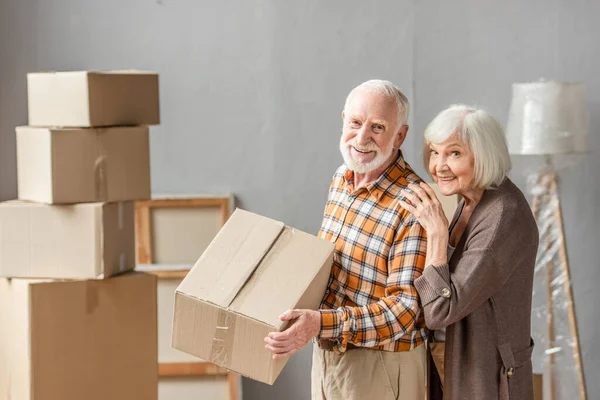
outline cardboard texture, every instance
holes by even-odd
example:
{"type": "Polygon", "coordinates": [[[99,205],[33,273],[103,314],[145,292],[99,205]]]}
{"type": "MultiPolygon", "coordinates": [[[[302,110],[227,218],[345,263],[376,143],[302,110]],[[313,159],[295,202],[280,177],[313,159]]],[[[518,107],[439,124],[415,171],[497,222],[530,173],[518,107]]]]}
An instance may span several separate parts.
{"type": "Polygon", "coordinates": [[[133,269],[135,265],[134,207],[132,202],[106,203],[85,203],[73,205],[48,205],[14,200],[0,203],[0,276],[30,278],[75,279],[103,279],[133,269]]]}
{"type": "Polygon", "coordinates": [[[29,126],[94,127],[122,125],[156,125],[160,123],[159,94],[159,83],[158,74],[152,72],[132,71],[74,71],[70,72],[49,72],[31,73],[27,74],[29,126]]]}
{"type": "Polygon", "coordinates": [[[264,338],[270,332],[284,330],[285,326],[278,316],[286,310],[294,308],[317,309],[323,297],[329,278],[334,247],[332,243],[284,225],[280,222],[238,209],[232,215],[176,290],[172,341],[173,347],[201,358],[261,382],[273,384],[286,363],[285,359],[274,361],[270,352],[264,348],[264,338]]]}
{"type": "Polygon", "coordinates": [[[197,362],[201,361],[196,357],[172,348],[171,343],[173,324],[174,307],[175,291],[183,279],[159,279],[157,284],[158,314],[158,355],[160,363],[182,363],[197,362]]]}
{"type": "Polygon", "coordinates": [[[149,127],[117,127],[94,129],[52,128],[24,127],[16,127],[18,188],[18,199],[54,204],[106,201],[120,201],[149,199],[151,194],[150,180],[149,135],[149,127]]]}
{"type": "Polygon", "coordinates": [[[49,281],[0,278],[0,400],[107,400],[157,400],[157,355],[156,277],[141,273],[128,273],[112,279],[100,281],[49,281]]]}

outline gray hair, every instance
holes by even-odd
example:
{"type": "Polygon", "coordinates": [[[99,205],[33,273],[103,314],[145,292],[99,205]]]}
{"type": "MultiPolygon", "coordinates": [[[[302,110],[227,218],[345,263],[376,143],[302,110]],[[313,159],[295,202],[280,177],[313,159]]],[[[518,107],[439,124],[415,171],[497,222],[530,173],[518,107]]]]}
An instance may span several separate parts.
{"type": "Polygon", "coordinates": [[[354,88],[347,97],[344,107],[345,110],[354,92],[358,89],[370,89],[380,93],[391,99],[396,103],[398,111],[397,120],[397,128],[399,128],[407,123],[410,110],[410,105],[407,98],[397,86],[386,80],[380,80],[374,79],[362,83],[354,88]]]}
{"type": "Polygon", "coordinates": [[[486,111],[461,104],[451,106],[437,115],[425,130],[423,159],[426,170],[429,171],[430,152],[429,147],[430,143],[438,144],[444,142],[447,138],[456,133],[459,139],[467,144],[474,157],[474,175],[473,186],[482,189],[488,189],[494,185],[499,185],[507,176],[512,166],[505,136],[503,129],[499,122],[486,111]]]}

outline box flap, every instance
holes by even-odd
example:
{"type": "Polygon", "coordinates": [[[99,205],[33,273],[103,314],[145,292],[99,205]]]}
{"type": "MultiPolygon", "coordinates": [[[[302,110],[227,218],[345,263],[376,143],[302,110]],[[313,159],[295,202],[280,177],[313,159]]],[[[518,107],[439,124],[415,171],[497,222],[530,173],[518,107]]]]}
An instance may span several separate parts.
{"type": "Polygon", "coordinates": [[[284,224],[243,210],[237,209],[219,232],[180,285],[177,291],[196,298],[204,300],[223,307],[228,307],[247,281],[284,229],[284,224]]]}
{"type": "Polygon", "coordinates": [[[264,322],[280,330],[284,324],[278,317],[288,309],[294,308],[307,291],[312,298],[305,301],[316,309],[321,301],[326,287],[320,285],[310,290],[317,275],[325,274],[325,282],[329,275],[334,244],[330,242],[287,226],[275,244],[264,258],[260,265],[230,306],[231,310],[264,322]]]}

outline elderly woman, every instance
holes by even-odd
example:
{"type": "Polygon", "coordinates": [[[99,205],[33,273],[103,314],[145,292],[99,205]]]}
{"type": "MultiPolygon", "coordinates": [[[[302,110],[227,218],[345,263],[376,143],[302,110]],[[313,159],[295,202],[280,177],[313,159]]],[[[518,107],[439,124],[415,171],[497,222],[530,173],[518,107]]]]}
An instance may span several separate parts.
{"type": "MultiPolygon", "coordinates": [[[[410,190],[403,193],[408,201],[402,203],[428,232],[426,266],[422,275],[414,282],[422,303],[426,325],[431,329],[445,331],[445,351],[443,392],[445,400],[512,399],[527,400],[533,398],[531,356],[533,345],[530,335],[530,320],[534,266],[538,244],[537,226],[525,197],[507,176],[511,164],[502,128],[494,118],[482,110],[460,105],[450,107],[439,114],[426,128],[424,162],[443,196],[460,195],[462,199],[449,226],[439,201],[431,188],[425,184],[409,186],[410,190]]],[[[440,332],[434,332],[433,339],[438,338],[440,332]]]]}

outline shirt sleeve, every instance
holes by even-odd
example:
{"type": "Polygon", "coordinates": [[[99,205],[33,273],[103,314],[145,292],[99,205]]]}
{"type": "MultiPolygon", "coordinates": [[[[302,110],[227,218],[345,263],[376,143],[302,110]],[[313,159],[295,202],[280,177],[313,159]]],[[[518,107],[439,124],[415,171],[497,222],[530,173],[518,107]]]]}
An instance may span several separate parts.
{"type": "Polygon", "coordinates": [[[422,273],[424,268],[426,251],[426,232],[413,216],[409,216],[407,222],[398,229],[390,250],[390,255],[388,259],[388,275],[385,294],[379,301],[362,307],[342,307],[332,310],[320,310],[321,316],[321,331],[318,339],[335,340],[337,351],[345,352],[348,343],[363,347],[374,347],[387,344],[400,339],[414,330],[419,312],[419,302],[414,282],[422,273]]]}
{"type": "Polygon", "coordinates": [[[520,226],[514,211],[509,208],[489,213],[481,226],[475,227],[472,234],[467,239],[465,250],[451,272],[448,264],[427,267],[423,273],[415,282],[422,303],[426,325],[432,329],[441,329],[458,321],[467,316],[501,289],[510,277],[515,268],[522,267],[522,260],[529,260],[530,257],[521,257],[526,245],[527,253],[536,251],[538,243],[537,232],[515,228],[520,226]]]}

